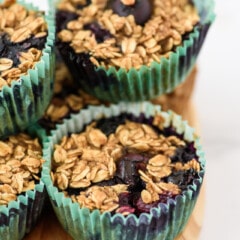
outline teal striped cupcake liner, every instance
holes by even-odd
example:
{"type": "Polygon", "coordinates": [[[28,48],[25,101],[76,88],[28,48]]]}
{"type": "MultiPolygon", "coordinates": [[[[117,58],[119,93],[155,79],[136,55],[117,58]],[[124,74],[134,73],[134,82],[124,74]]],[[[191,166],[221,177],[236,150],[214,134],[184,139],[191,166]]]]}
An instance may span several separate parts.
{"type": "Polygon", "coordinates": [[[70,119],[65,119],[63,124],[57,125],[56,130],[52,130],[50,135],[43,138],[43,157],[46,162],[43,165],[43,172],[42,179],[46,186],[49,197],[57,218],[65,230],[75,239],[87,240],[91,239],[114,240],[125,240],[129,239],[140,240],[151,240],[155,239],[162,240],[166,240],[173,239],[182,232],[193,210],[201,187],[205,170],[205,160],[203,151],[198,138],[194,133],[194,129],[189,126],[186,121],[183,121],[180,116],[172,112],[162,112],[159,107],[147,102],[141,103],[123,103],[116,105],[110,105],[109,107],[101,106],[97,107],[91,106],[86,109],[81,110],[78,114],[73,114],[70,119]],[[101,214],[99,210],[95,210],[91,211],[86,208],[81,208],[69,198],[64,196],[63,192],[53,185],[50,174],[51,168],[51,162],[54,145],[60,142],[61,138],[71,133],[80,132],[86,124],[104,117],[118,116],[122,113],[127,113],[131,114],[135,117],[139,117],[143,114],[147,119],[156,114],[161,115],[165,120],[164,127],[172,126],[178,134],[182,135],[184,140],[194,142],[194,146],[202,169],[197,177],[189,187],[173,200],[173,199],[168,200],[166,204],[162,203],[151,209],[150,213],[143,213],[138,217],[131,213],[126,217],[118,213],[113,214],[106,212],[101,214]]]}
{"type": "Polygon", "coordinates": [[[25,234],[30,232],[35,225],[38,219],[42,212],[45,201],[47,194],[44,185],[42,181],[41,181],[36,185],[34,190],[28,191],[23,195],[18,196],[17,200],[9,203],[8,206],[0,206],[0,238],[6,240],[19,240],[23,238],[25,234]]]}
{"type": "MultiPolygon", "coordinates": [[[[55,30],[54,13],[50,11],[46,12],[45,19],[48,26],[48,34],[44,48],[42,51],[42,56],[33,69],[29,69],[27,75],[21,75],[19,80],[12,82],[11,86],[4,86],[0,92],[0,138],[2,138],[25,129],[30,125],[38,120],[42,116],[50,101],[52,96],[55,67],[55,54],[54,50],[55,38],[55,30]]],[[[24,5],[27,9],[36,10],[38,9],[31,4],[23,1],[18,1],[18,3],[24,5]]]]}
{"type": "Polygon", "coordinates": [[[214,0],[192,0],[197,9],[200,16],[200,22],[196,25],[191,33],[184,37],[182,45],[177,47],[175,51],[167,58],[162,58],[160,63],[154,62],[149,66],[143,66],[139,69],[132,68],[128,72],[123,68],[118,69],[114,67],[107,69],[101,66],[97,67],[92,64],[90,60],[84,59],[75,53],[73,49],[67,44],[59,44],[59,50],[61,55],[73,76],[75,80],[79,83],[83,90],[101,100],[116,103],[123,101],[130,102],[150,100],[163,94],[172,92],[175,88],[185,80],[195,64],[200,51],[206,38],[209,29],[215,19],[214,8],[214,0]]]}

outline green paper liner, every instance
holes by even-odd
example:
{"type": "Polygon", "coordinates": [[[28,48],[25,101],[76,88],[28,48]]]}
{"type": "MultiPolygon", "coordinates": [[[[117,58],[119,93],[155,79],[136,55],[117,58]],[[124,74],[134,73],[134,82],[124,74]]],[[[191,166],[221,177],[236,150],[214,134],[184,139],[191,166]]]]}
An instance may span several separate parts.
{"type": "Polygon", "coordinates": [[[177,47],[175,51],[171,54],[169,58],[162,58],[160,63],[154,62],[148,67],[143,65],[139,70],[133,68],[128,71],[122,68],[118,69],[114,67],[107,69],[103,67],[97,67],[93,65],[87,56],[83,56],[76,54],[72,48],[66,43],[59,43],[58,47],[63,59],[68,67],[74,78],[80,85],[84,91],[104,101],[108,101],[113,103],[117,103],[121,101],[131,101],[129,102],[150,100],[163,94],[171,92],[181,83],[185,80],[195,64],[198,56],[208,32],[209,28],[212,24],[215,18],[214,9],[214,4],[213,0],[194,0],[193,2],[198,10],[200,17],[200,23],[195,26],[192,32],[183,37],[184,39],[182,45],[177,47]]]}
{"type": "MultiPolygon", "coordinates": [[[[19,132],[27,128],[27,126],[38,120],[42,116],[50,101],[52,95],[55,66],[55,55],[54,51],[55,33],[54,13],[48,11],[45,15],[45,19],[48,26],[48,34],[44,48],[42,51],[42,56],[33,69],[29,69],[27,75],[20,76],[20,80],[12,82],[11,86],[4,86],[0,92],[0,138],[19,132]]],[[[24,5],[27,9],[36,10],[38,9],[31,4],[23,1],[18,1],[18,3],[24,5]]]]}
{"type": "Polygon", "coordinates": [[[45,136],[43,140],[43,157],[46,162],[43,165],[43,175],[42,179],[46,186],[48,194],[54,210],[59,221],[65,230],[75,239],[87,240],[92,239],[125,240],[129,239],[142,240],[153,240],[151,239],[165,240],[173,239],[182,231],[190,216],[195,205],[203,179],[205,168],[205,160],[198,137],[194,134],[194,130],[179,116],[172,112],[161,112],[160,107],[147,102],[135,103],[112,105],[110,107],[100,106],[99,107],[91,106],[87,109],[82,110],[77,114],[73,114],[70,119],[65,119],[63,124],[57,126],[57,130],[52,130],[50,136],[45,136]],[[50,174],[51,168],[51,161],[54,145],[60,141],[63,136],[76,132],[80,132],[86,124],[103,117],[119,116],[122,113],[130,113],[137,117],[144,113],[145,117],[150,117],[158,113],[165,118],[165,123],[164,127],[173,126],[178,134],[182,134],[184,139],[190,141],[194,141],[194,146],[202,168],[197,179],[184,191],[175,200],[171,199],[165,204],[161,203],[156,207],[152,208],[149,214],[143,213],[138,217],[131,213],[126,217],[117,213],[112,216],[108,211],[102,214],[97,210],[91,212],[86,208],[80,208],[78,203],[73,203],[71,199],[64,196],[63,192],[59,191],[52,183],[50,174]]]}
{"type": "MultiPolygon", "coordinates": [[[[41,178],[40,178],[39,182],[35,184],[35,188],[33,190],[29,190],[19,195],[15,201],[11,201],[7,206],[3,205],[0,205],[0,239],[9,240],[18,240],[22,239],[25,235],[31,231],[36,224],[42,212],[45,201],[47,196],[47,192],[44,184],[41,178]]],[[[28,134],[33,137],[37,137],[40,138],[45,136],[43,131],[39,126],[35,125],[34,129],[28,130],[28,134]]]]}

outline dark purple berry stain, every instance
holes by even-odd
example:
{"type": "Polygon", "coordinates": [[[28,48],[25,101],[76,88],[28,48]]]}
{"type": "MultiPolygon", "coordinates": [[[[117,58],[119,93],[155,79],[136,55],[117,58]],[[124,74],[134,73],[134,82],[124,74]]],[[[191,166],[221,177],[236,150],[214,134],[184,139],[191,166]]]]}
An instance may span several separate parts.
{"type": "Polygon", "coordinates": [[[186,163],[192,159],[197,158],[195,149],[193,145],[193,143],[190,143],[188,144],[184,147],[180,147],[176,150],[176,154],[172,157],[171,156],[171,160],[173,163],[181,161],[181,162],[186,163]]]}
{"type": "Polygon", "coordinates": [[[149,204],[147,204],[143,202],[141,196],[140,198],[140,194],[139,197],[135,199],[134,203],[133,201],[136,211],[136,215],[139,215],[141,213],[149,213],[151,208],[156,207],[158,206],[159,202],[159,201],[154,202],[149,204]]]}
{"type": "Polygon", "coordinates": [[[56,13],[56,32],[60,32],[61,30],[66,29],[68,22],[73,21],[71,20],[76,20],[79,16],[79,15],[73,12],[68,11],[58,10],[56,13]]]}
{"type": "Polygon", "coordinates": [[[136,0],[134,4],[132,5],[124,5],[121,0],[110,0],[109,3],[109,9],[110,7],[113,11],[114,12],[120,16],[124,16],[133,15],[136,23],[140,25],[144,25],[149,19],[151,17],[153,5],[152,7],[152,0],[136,0]]]}
{"type": "MultiPolygon", "coordinates": [[[[67,11],[59,10],[56,14],[56,24],[57,22],[56,28],[57,32],[61,32],[60,31],[67,28],[67,25],[70,21],[75,20],[81,16],[77,14],[76,13],[67,11]]],[[[108,39],[113,37],[109,31],[105,29],[104,29],[96,22],[91,22],[93,23],[86,24],[84,27],[85,30],[90,30],[95,36],[97,42],[100,43],[108,39]]]]}
{"type": "Polygon", "coordinates": [[[8,58],[12,60],[13,60],[13,67],[17,67],[20,62],[19,57],[19,53],[22,52],[26,52],[31,48],[43,49],[46,41],[46,36],[39,38],[34,37],[33,35],[27,39],[19,43],[15,43],[11,42],[8,35],[4,33],[0,33],[0,54],[1,58],[8,58]]]}
{"type": "MultiPolygon", "coordinates": [[[[133,150],[125,149],[124,153],[117,161],[116,167],[117,169],[115,174],[112,179],[93,184],[93,185],[104,186],[112,186],[118,184],[128,184],[128,192],[124,192],[119,195],[119,212],[130,212],[138,216],[142,213],[149,213],[151,208],[156,207],[161,203],[166,203],[170,199],[175,199],[176,195],[174,195],[170,192],[165,191],[159,195],[159,200],[149,204],[144,203],[141,198],[141,192],[146,186],[144,181],[142,181],[137,170],[145,171],[148,160],[152,157],[146,153],[133,152],[133,150]]],[[[186,171],[174,171],[167,177],[162,178],[162,182],[170,182],[179,186],[182,191],[186,190],[188,186],[192,184],[194,180],[199,178],[199,174],[195,170],[191,169],[186,171]]],[[[130,114],[122,114],[122,115],[106,119],[104,118],[98,121],[97,122],[96,127],[102,130],[107,135],[113,133],[119,125],[125,123],[126,119],[133,121],[136,117],[130,114]]],[[[196,150],[194,147],[192,142],[186,142],[186,147],[178,148],[175,154],[172,158],[172,162],[181,162],[185,163],[193,158],[198,159],[196,155],[196,150]]],[[[175,132],[172,126],[161,131],[156,128],[159,134],[166,132],[168,136],[172,134],[182,139],[184,138],[175,132]]],[[[138,116],[137,121],[138,122],[146,123],[151,125],[152,121],[152,118],[145,118],[143,113],[140,118],[138,116]]],[[[76,189],[68,188],[68,194],[79,194],[79,192],[86,189],[76,189]]]]}
{"type": "Polygon", "coordinates": [[[122,114],[121,117],[115,116],[117,117],[111,117],[106,120],[107,119],[103,118],[97,121],[96,128],[98,128],[107,136],[111,135],[110,134],[115,132],[118,126],[125,123],[126,119],[128,119],[128,115],[126,114],[122,114]]]}
{"type": "Polygon", "coordinates": [[[186,189],[188,185],[192,183],[195,178],[197,178],[197,172],[192,169],[185,171],[175,171],[169,176],[163,179],[163,180],[167,182],[171,182],[179,186],[180,189],[182,190],[186,189]]]}
{"type": "Polygon", "coordinates": [[[103,42],[108,39],[113,37],[109,31],[105,29],[101,28],[101,27],[97,22],[93,22],[89,24],[86,24],[84,27],[85,30],[90,30],[95,36],[96,41],[99,43],[103,42]]]}

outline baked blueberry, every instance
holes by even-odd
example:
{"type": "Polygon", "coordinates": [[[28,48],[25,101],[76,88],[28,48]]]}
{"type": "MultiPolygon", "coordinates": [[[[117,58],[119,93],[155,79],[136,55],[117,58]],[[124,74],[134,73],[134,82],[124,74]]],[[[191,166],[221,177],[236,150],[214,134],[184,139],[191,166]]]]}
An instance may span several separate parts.
{"type": "Polygon", "coordinates": [[[137,24],[143,25],[151,17],[152,13],[152,0],[111,0],[109,4],[109,7],[116,13],[121,16],[124,16],[133,15],[135,20],[137,24]]]}

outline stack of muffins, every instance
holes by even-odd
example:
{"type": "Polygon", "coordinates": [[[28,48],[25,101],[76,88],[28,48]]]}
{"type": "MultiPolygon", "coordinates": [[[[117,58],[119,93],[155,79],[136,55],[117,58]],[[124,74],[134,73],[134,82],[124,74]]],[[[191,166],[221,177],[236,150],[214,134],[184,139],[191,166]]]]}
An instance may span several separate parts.
{"type": "Polygon", "coordinates": [[[25,130],[41,118],[51,99],[54,79],[55,63],[54,43],[55,41],[55,30],[54,15],[51,13],[44,13],[40,11],[35,7],[22,1],[17,3],[13,0],[8,0],[4,1],[0,1],[0,139],[0,239],[20,239],[35,226],[36,222],[42,211],[47,194],[43,183],[41,179],[41,172],[43,161],[40,140],[34,132],[31,133],[25,130]]]}
{"type": "Polygon", "coordinates": [[[1,160],[0,167],[0,212],[1,216],[0,237],[6,239],[20,239],[29,232],[41,213],[45,197],[45,188],[57,217],[64,229],[75,239],[126,239],[130,237],[137,239],[173,239],[182,232],[192,212],[200,190],[205,170],[205,161],[198,138],[190,126],[181,117],[191,98],[196,72],[196,60],[208,31],[214,19],[212,0],[185,0],[179,1],[167,0],[57,0],[55,11],[44,14],[29,4],[7,0],[0,4],[0,83],[1,91],[0,154],[1,160]]]}

